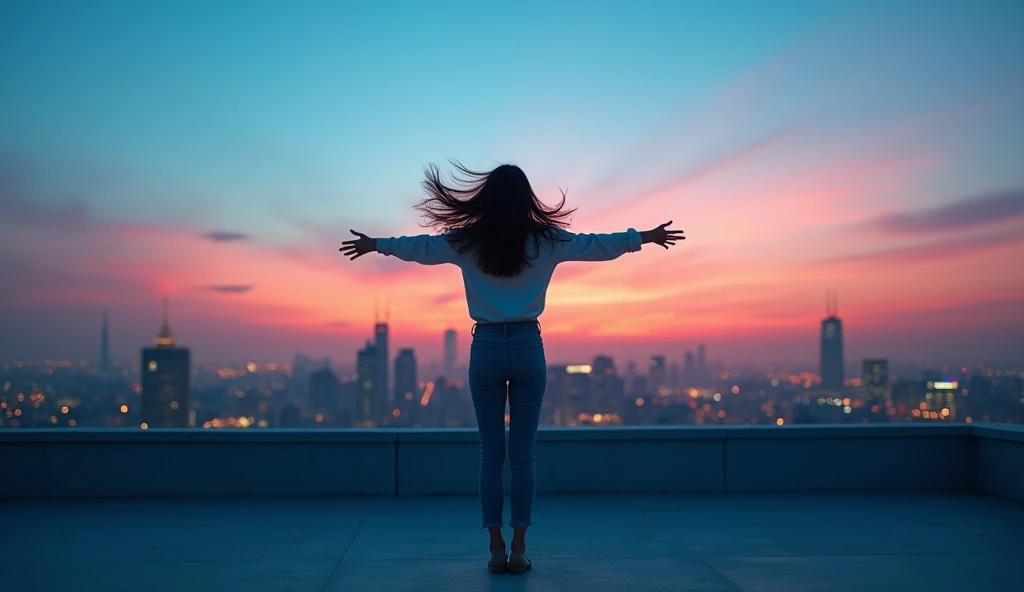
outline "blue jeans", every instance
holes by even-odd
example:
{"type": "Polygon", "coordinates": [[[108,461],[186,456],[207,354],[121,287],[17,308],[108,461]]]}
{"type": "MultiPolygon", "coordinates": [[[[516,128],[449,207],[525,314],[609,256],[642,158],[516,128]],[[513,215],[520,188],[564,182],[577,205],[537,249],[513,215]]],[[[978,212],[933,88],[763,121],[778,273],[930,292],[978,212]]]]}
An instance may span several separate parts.
{"type": "Polygon", "coordinates": [[[479,493],[484,527],[501,527],[504,501],[502,477],[506,453],[505,410],[507,398],[509,409],[509,426],[507,448],[511,476],[510,493],[511,518],[509,525],[513,527],[527,527],[532,525],[531,516],[536,487],[535,452],[536,436],[547,379],[547,368],[539,324],[535,321],[476,324],[473,331],[469,367],[469,384],[477,420],[480,439],[479,493]]]}

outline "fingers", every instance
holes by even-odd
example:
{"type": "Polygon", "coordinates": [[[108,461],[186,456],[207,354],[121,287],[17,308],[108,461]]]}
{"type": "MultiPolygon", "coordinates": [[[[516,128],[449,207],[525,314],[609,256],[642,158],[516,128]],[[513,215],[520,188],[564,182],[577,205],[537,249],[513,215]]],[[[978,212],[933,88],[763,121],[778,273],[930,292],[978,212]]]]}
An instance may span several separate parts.
{"type": "Polygon", "coordinates": [[[351,229],[350,228],[350,232],[355,235],[361,237],[365,237],[367,236],[363,234],[358,232],[351,229]]]}

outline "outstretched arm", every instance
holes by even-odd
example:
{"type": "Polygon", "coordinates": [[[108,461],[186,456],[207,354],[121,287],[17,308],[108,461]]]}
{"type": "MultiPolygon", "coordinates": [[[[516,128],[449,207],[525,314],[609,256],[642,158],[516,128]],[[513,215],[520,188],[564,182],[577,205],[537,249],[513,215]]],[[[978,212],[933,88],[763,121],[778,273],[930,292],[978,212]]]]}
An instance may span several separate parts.
{"type": "Polygon", "coordinates": [[[402,260],[419,263],[426,265],[435,265],[445,263],[455,263],[458,253],[443,235],[426,235],[379,238],[372,238],[357,232],[349,230],[360,238],[354,240],[344,241],[341,250],[345,255],[352,255],[351,259],[355,259],[362,255],[372,251],[376,251],[383,255],[394,256],[402,260]]]}
{"type": "Polygon", "coordinates": [[[686,238],[681,236],[682,231],[664,230],[670,222],[648,231],[639,232],[632,228],[624,232],[598,234],[590,233],[570,234],[571,240],[561,245],[561,251],[559,259],[563,261],[607,261],[615,259],[627,252],[635,252],[640,250],[642,244],[649,243],[659,244],[666,248],[677,240],[686,238]]]}

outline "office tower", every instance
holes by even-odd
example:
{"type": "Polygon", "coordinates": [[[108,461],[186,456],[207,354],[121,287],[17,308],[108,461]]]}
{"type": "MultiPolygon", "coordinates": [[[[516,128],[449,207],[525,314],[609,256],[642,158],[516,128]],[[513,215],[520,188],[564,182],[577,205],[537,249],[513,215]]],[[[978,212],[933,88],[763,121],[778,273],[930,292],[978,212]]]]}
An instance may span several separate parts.
{"type": "MultiPolygon", "coordinates": [[[[627,364],[624,376],[626,392],[627,395],[633,395],[634,391],[634,385],[636,377],[636,363],[630,360],[627,364]]],[[[637,393],[638,396],[644,393],[637,393]]]]}
{"type": "Polygon", "coordinates": [[[340,408],[340,396],[341,386],[339,380],[331,369],[327,366],[309,375],[308,386],[310,402],[313,410],[331,419],[337,419],[340,408]]]}
{"type": "Polygon", "coordinates": [[[376,347],[368,340],[365,347],[357,352],[357,397],[354,417],[357,422],[368,427],[378,424],[380,420],[381,402],[377,397],[378,389],[376,385],[379,377],[378,362],[378,355],[376,347]]]}
{"type": "Polygon", "coordinates": [[[861,386],[860,388],[862,396],[868,403],[883,402],[892,400],[887,359],[864,359],[862,366],[861,386]]]}
{"type": "Polygon", "coordinates": [[[109,350],[108,312],[104,307],[102,320],[101,341],[100,372],[104,375],[108,375],[112,369],[109,350]]]}
{"type": "Polygon", "coordinates": [[[708,371],[706,361],[706,351],[705,344],[698,344],[697,353],[696,371],[697,379],[700,381],[706,381],[708,377],[708,371]]]}
{"type": "Polygon", "coordinates": [[[444,334],[444,345],[443,349],[444,355],[444,372],[446,377],[451,378],[455,376],[455,368],[457,361],[457,333],[455,329],[449,327],[444,334]]]}
{"type": "Polygon", "coordinates": [[[314,363],[313,359],[309,356],[300,353],[295,355],[292,363],[289,393],[293,399],[306,400],[309,395],[309,375],[314,363]]]}
{"type": "Polygon", "coordinates": [[[697,371],[693,352],[687,350],[684,357],[684,376],[686,383],[684,386],[690,387],[697,383],[698,379],[697,371]]]}
{"type": "Polygon", "coordinates": [[[169,326],[167,298],[163,302],[163,321],[159,335],[154,341],[154,347],[142,348],[142,404],[141,421],[148,427],[191,427],[194,423],[194,417],[190,411],[189,393],[190,362],[188,348],[177,348],[169,326]]]}
{"type": "Polygon", "coordinates": [[[674,362],[670,366],[668,381],[669,388],[673,389],[677,389],[681,387],[681,377],[680,368],[679,364],[674,362]]]}
{"type": "Polygon", "coordinates": [[[411,411],[419,403],[416,399],[417,387],[417,365],[414,351],[409,348],[401,349],[395,360],[394,371],[394,408],[399,409],[398,423],[408,425],[411,421],[411,411]]]}
{"type": "Polygon", "coordinates": [[[657,392],[667,387],[666,364],[665,356],[657,355],[651,357],[648,378],[648,390],[652,392],[657,392]]]}
{"type": "Polygon", "coordinates": [[[616,372],[614,366],[613,358],[603,355],[599,355],[594,358],[592,366],[592,373],[594,377],[603,376],[615,376],[616,372]]]}
{"type": "Polygon", "coordinates": [[[383,404],[391,401],[391,394],[388,388],[389,380],[388,373],[389,327],[386,322],[379,322],[375,324],[375,344],[377,355],[377,379],[375,383],[376,392],[375,397],[383,404]]]}
{"type": "Polygon", "coordinates": [[[830,293],[827,303],[827,316],[822,322],[821,327],[820,372],[822,379],[821,389],[831,391],[841,391],[844,381],[842,322],[837,316],[837,302],[835,293],[830,293]]]}

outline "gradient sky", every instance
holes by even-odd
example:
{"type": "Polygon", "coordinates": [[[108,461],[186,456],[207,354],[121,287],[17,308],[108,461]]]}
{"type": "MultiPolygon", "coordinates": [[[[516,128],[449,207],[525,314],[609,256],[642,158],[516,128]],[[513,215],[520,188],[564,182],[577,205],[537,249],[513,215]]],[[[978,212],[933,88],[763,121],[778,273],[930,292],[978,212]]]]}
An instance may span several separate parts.
{"type": "Polygon", "coordinates": [[[424,360],[438,359],[442,330],[454,325],[467,349],[470,325],[458,268],[418,266],[372,254],[351,263],[336,251],[351,227],[376,237],[422,233],[414,206],[424,165],[454,158],[479,169],[510,161],[523,167],[541,198],[551,204],[566,187],[575,231],[604,232],[651,228],[671,219],[689,238],[669,252],[652,244],[610,263],[567,263],[556,272],[542,320],[550,363],[584,361],[601,352],[639,361],[659,352],[675,363],[701,340],[712,358],[732,363],[805,363],[814,368],[826,289],[838,289],[850,364],[867,355],[914,362],[972,359],[1024,362],[1024,4],[1017,2],[813,2],[438,3],[346,2],[10,2],[0,10],[0,358],[67,357],[97,360],[101,310],[110,306],[113,355],[131,362],[158,331],[161,296],[170,296],[174,334],[200,361],[287,360],[298,350],[349,364],[371,331],[376,301],[390,301],[393,347],[415,346],[424,360]]]}

